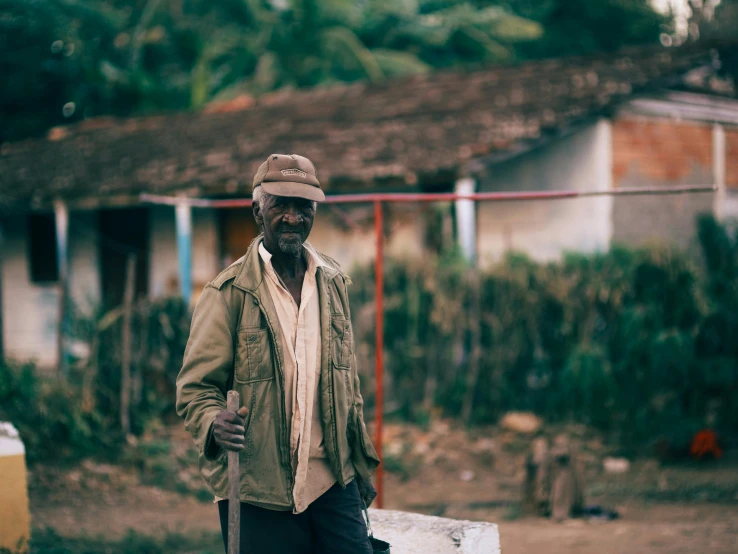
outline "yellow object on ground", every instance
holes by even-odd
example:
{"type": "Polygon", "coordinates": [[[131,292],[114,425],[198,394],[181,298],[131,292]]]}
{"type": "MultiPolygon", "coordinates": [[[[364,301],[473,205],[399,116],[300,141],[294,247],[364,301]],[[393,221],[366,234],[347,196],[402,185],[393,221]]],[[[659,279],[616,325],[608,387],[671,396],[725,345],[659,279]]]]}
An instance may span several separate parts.
{"type": "Polygon", "coordinates": [[[13,553],[22,553],[27,551],[30,537],[30,518],[27,488],[27,474],[25,460],[25,449],[17,431],[10,423],[0,422],[0,489],[2,496],[0,503],[0,549],[7,549],[13,553]]]}

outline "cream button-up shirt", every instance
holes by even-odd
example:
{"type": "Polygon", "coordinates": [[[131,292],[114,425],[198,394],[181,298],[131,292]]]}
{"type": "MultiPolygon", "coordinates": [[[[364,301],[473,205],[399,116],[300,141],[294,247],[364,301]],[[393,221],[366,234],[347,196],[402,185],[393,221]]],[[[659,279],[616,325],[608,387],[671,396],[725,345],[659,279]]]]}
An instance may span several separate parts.
{"type": "Polygon", "coordinates": [[[327,459],[324,444],[319,403],[319,390],[321,355],[321,335],[320,312],[316,275],[317,268],[325,263],[309,244],[305,243],[303,249],[308,266],[303,283],[299,307],[272,266],[271,260],[272,256],[261,243],[259,247],[267,288],[275,306],[283,338],[285,389],[285,403],[287,420],[290,424],[290,447],[294,480],[293,491],[294,513],[301,513],[315,500],[335,484],[336,480],[327,459]]]}

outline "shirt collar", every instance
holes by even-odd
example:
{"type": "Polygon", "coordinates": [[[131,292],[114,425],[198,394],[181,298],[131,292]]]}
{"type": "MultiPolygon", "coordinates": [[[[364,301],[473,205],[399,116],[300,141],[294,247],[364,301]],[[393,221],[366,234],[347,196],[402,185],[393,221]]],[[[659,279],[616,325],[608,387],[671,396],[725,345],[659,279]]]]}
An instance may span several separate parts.
{"type": "MultiPolygon", "coordinates": [[[[328,267],[326,263],[313,247],[308,243],[306,241],[303,245],[303,252],[306,256],[308,264],[308,272],[312,272],[319,267],[328,267]]],[[[271,261],[272,255],[265,247],[263,241],[259,243],[258,251],[261,258],[265,265],[271,267],[272,265],[271,261]]]]}

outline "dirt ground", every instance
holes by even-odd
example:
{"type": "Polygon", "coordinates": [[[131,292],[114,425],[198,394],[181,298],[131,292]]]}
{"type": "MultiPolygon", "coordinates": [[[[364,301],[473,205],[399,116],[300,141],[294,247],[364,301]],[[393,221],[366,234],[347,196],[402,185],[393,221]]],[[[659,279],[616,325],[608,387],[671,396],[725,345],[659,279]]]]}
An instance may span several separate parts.
{"type": "MultiPolygon", "coordinates": [[[[439,421],[424,430],[411,426],[390,425],[385,436],[386,468],[385,507],[456,518],[496,522],[500,527],[503,554],[543,553],[552,554],[618,554],[649,553],[672,554],[738,554],[738,459],[734,458],[698,465],[686,462],[664,466],[651,459],[636,460],[626,474],[612,475],[603,472],[601,459],[610,453],[597,436],[581,428],[566,429],[580,449],[587,475],[587,502],[616,509],[621,518],[606,522],[574,520],[556,524],[546,519],[520,516],[520,493],[528,438],[495,428],[477,429],[472,435],[439,421]]],[[[188,493],[184,484],[163,487],[144,484],[140,469],[88,462],[65,469],[37,466],[31,474],[31,502],[34,528],[51,527],[64,536],[86,535],[119,538],[131,529],[145,535],[160,535],[168,531],[185,534],[203,531],[219,532],[216,507],[202,494],[188,493]]],[[[169,469],[177,473],[182,483],[193,480],[192,458],[186,435],[173,431],[170,459],[180,460],[169,469]]]]}

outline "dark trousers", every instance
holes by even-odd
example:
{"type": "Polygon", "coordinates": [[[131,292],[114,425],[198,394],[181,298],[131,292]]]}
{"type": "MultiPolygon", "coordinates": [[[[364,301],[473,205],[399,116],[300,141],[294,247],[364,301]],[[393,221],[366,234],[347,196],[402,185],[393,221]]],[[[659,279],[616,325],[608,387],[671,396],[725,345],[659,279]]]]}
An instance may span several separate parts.
{"type": "MultiPolygon", "coordinates": [[[[240,554],[373,554],[362,512],[362,505],[357,485],[353,480],[344,490],[337,483],[314,502],[302,514],[294,514],[290,511],[273,511],[241,502],[240,531],[240,554]]],[[[220,521],[223,538],[227,552],[228,518],[228,500],[218,501],[220,521]]]]}

